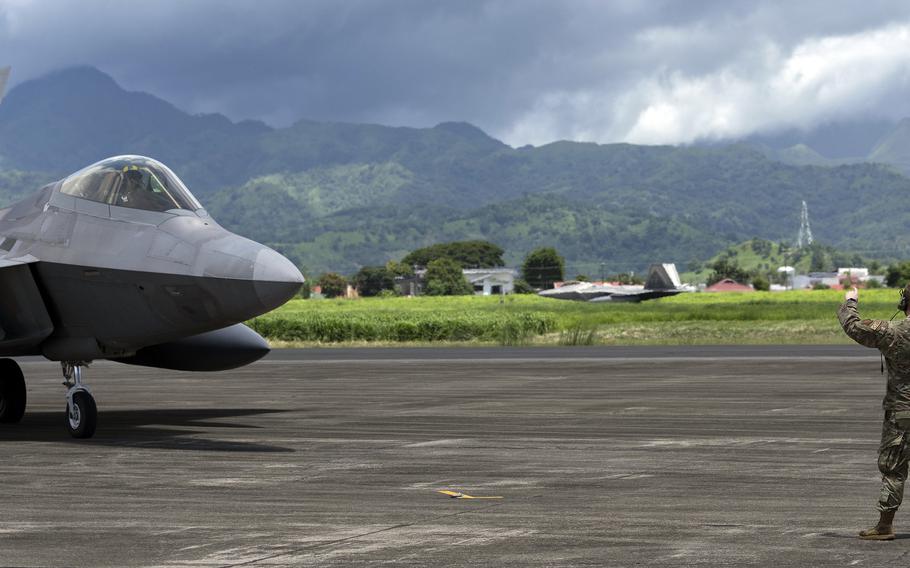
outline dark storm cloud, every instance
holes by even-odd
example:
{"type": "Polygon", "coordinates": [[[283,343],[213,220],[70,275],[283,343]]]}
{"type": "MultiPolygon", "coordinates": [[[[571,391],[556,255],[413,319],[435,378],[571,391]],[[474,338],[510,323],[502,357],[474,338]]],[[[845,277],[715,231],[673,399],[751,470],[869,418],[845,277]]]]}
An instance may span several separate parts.
{"type": "Polygon", "coordinates": [[[233,118],[259,118],[280,126],[300,118],[424,126],[447,120],[468,120],[513,144],[571,138],[602,141],[685,142],[697,138],[732,136],[862,114],[908,115],[906,91],[910,69],[910,6],[891,2],[838,3],[632,2],[500,0],[455,2],[408,1],[316,2],[280,1],[239,2],[162,0],[151,2],[0,0],[0,62],[14,65],[14,83],[71,64],[92,64],[113,75],[125,87],[155,93],[192,112],[221,112],[233,118]]]}

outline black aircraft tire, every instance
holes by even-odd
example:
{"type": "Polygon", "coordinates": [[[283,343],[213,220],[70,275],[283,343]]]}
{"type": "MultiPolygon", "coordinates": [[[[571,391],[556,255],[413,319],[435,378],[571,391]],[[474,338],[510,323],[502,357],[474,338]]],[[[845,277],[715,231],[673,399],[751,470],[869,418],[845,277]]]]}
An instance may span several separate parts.
{"type": "Polygon", "coordinates": [[[68,406],[65,413],[65,423],[68,431],[72,437],[81,439],[90,438],[94,435],[97,423],[97,409],[95,401],[90,393],[83,391],[77,391],[73,396],[72,402],[77,411],[75,420],[71,419],[68,406]]]}
{"type": "Polygon", "coordinates": [[[22,418],[25,412],[27,398],[24,377],[19,365],[11,359],[0,359],[0,423],[18,423],[22,418]]]}

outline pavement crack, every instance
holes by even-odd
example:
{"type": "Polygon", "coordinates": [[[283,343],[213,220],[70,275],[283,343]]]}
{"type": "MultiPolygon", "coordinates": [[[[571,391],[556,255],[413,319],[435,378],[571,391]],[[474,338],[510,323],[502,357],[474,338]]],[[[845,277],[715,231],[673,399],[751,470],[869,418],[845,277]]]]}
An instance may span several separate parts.
{"type": "Polygon", "coordinates": [[[478,512],[505,505],[500,502],[468,510],[434,516],[407,523],[403,523],[343,538],[292,548],[288,550],[237,563],[223,565],[219,568],[235,568],[254,565],[258,563],[282,557],[343,543],[386,532],[416,526],[421,524],[478,512]]]}

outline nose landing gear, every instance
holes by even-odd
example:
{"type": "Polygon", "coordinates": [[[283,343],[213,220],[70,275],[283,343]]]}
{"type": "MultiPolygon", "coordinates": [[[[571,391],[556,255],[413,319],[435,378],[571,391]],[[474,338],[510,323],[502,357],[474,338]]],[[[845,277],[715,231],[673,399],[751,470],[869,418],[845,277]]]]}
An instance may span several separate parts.
{"type": "Polygon", "coordinates": [[[97,421],[97,409],[95,401],[88,386],[82,383],[82,368],[89,365],[85,362],[81,361],[61,362],[64,379],[63,385],[68,388],[66,395],[67,403],[65,424],[70,435],[75,438],[91,438],[95,432],[97,421]]]}

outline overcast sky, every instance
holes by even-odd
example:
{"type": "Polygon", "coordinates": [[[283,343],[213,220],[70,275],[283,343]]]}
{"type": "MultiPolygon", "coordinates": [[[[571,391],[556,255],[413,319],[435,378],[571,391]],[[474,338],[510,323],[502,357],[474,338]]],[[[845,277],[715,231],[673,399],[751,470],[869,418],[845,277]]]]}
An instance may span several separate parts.
{"type": "Polygon", "coordinates": [[[514,146],[566,139],[604,142],[683,143],[701,139],[720,139],[869,116],[896,118],[910,115],[910,2],[853,1],[751,2],[678,0],[674,2],[489,0],[246,1],[202,0],[108,1],[0,0],[0,65],[14,65],[11,85],[75,63],[93,65],[112,75],[125,89],[149,91],[190,112],[220,112],[234,119],[257,118],[279,127],[301,118],[428,127],[444,120],[466,120],[514,146]]]}

